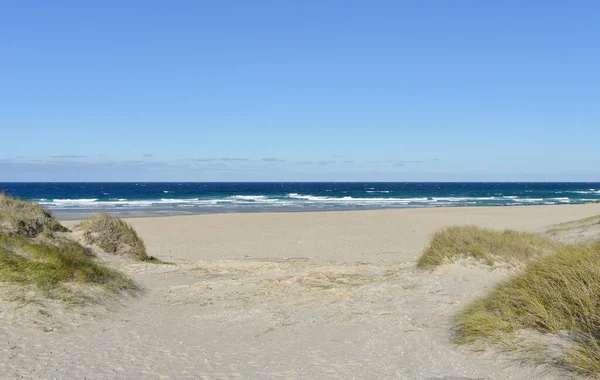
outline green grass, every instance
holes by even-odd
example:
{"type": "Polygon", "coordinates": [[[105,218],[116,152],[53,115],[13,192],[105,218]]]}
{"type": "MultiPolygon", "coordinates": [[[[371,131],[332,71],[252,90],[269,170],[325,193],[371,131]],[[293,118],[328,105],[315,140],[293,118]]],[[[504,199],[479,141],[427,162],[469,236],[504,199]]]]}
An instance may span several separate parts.
{"type": "MultiPolygon", "coordinates": [[[[475,343],[497,344],[518,352],[524,358],[545,358],[544,347],[540,345],[533,331],[552,339],[565,339],[566,335],[571,342],[569,348],[559,353],[558,361],[571,371],[588,376],[600,378],[600,242],[569,244],[557,243],[540,235],[510,231],[493,231],[471,226],[448,227],[436,233],[418,262],[418,268],[429,269],[462,258],[472,258],[490,265],[500,262],[525,265],[522,271],[514,277],[498,285],[486,296],[469,304],[456,318],[456,342],[460,344],[475,343]]],[[[592,227],[600,222],[600,217],[593,217],[558,225],[548,232],[554,233],[592,227]]],[[[549,361],[556,362],[555,358],[549,361]]]]}
{"type": "Polygon", "coordinates": [[[480,339],[492,342],[511,342],[519,329],[536,330],[542,333],[557,334],[566,332],[575,339],[576,343],[562,358],[563,363],[570,369],[587,375],[600,376],[600,244],[582,244],[563,247],[554,254],[539,258],[529,263],[521,274],[497,286],[486,296],[472,303],[458,315],[456,327],[458,343],[472,343],[480,339]]]}
{"type": "Polygon", "coordinates": [[[49,211],[38,205],[30,202],[23,201],[0,192],[0,232],[10,235],[15,235],[33,238],[41,234],[51,235],[55,232],[65,232],[69,230],[63,226],[53,217],[49,211]]]}
{"type": "Polygon", "coordinates": [[[564,358],[565,364],[574,371],[583,374],[588,375],[591,377],[600,378],[600,342],[598,338],[593,336],[584,336],[572,349],[567,352],[564,358]]]}
{"type": "Polygon", "coordinates": [[[422,269],[432,269],[442,264],[452,262],[462,258],[473,258],[486,264],[491,265],[501,262],[512,264],[521,264],[541,255],[554,252],[560,244],[539,235],[508,230],[504,231],[495,231],[472,226],[453,226],[445,228],[434,235],[430,243],[417,263],[418,267],[422,269]]]}
{"type": "Polygon", "coordinates": [[[77,243],[65,238],[60,238],[53,241],[35,241],[22,236],[9,236],[0,232],[0,282],[34,286],[45,295],[51,297],[58,295],[62,298],[77,298],[76,291],[65,285],[74,284],[81,284],[97,286],[110,293],[119,292],[125,290],[132,290],[136,288],[135,284],[121,273],[98,263],[90,253],[77,243]]]}
{"type": "Polygon", "coordinates": [[[158,262],[161,260],[148,256],[146,250],[143,240],[139,237],[134,229],[124,221],[120,219],[107,214],[100,214],[80,223],[76,228],[82,231],[86,243],[96,245],[106,252],[112,254],[129,256],[143,261],[158,262]]]}
{"type": "Polygon", "coordinates": [[[119,272],[98,262],[93,255],[78,243],[68,238],[66,234],[57,234],[57,232],[69,232],[52,215],[49,211],[33,203],[20,200],[4,194],[0,194],[0,283],[14,285],[19,289],[25,290],[32,287],[45,296],[72,302],[84,302],[89,300],[88,294],[91,288],[97,288],[109,293],[116,293],[126,290],[133,290],[137,288],[134,282],[119,272]]]}

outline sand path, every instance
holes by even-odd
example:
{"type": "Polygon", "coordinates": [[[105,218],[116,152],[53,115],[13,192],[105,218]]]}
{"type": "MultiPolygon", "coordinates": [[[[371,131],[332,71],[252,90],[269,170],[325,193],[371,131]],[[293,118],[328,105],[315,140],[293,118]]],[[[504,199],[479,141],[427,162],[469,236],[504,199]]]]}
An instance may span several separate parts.
{"type": "Polygon", "coordinates": [[[0,338],[6,342],[0,346],[0,372],[5,378],[82,379],[229,379],[234,378],[267,379],[327,378],[436,379],[556,379],[565,377],[546,368],[520,367],[500,353],[477,353],[450,343],[452,316],[467,302],[485,293],[488,288],[509,275],[507,271],[460,265],[446,266],[432,273],[415,270],[414,261],[432,233],[443,225],[471,223],[490,227],[542,231],[552,224],[599,214],[600,205],[571,206],[414,210],[334,213],[221,215],[136,219],[130,220],[146,241],[151,254],[178,264],[162,265],[115,262],[145,287],[145,293],[137,298],[75,312],[47,305],[48,316],[39,313],[35,302],[16,309],[14,303],[0,303],[0,338]]]}

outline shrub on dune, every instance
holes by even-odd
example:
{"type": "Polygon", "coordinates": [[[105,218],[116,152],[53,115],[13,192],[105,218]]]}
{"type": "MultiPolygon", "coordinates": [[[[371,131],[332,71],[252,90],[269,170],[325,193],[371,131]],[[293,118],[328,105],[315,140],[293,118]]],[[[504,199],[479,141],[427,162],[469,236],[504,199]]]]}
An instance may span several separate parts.
{"type": "Polygon", "coordinates": [[[83,232],[83,236],[86,243],[97,246],[106,252],[112,254],[129,256],[144,261],[150,261],[155,259],[147,255],[145,246],[142,240],[137,234],[134,228],[121,219],[112,216],[108,214],[100,214],[80,223],[76,228],[83,232]]]}

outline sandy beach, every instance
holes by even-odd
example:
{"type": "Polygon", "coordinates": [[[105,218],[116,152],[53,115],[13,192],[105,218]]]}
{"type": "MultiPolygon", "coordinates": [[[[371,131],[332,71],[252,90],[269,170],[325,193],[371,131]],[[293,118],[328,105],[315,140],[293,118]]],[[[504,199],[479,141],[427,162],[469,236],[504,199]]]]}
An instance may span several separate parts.
{"type": "Polygon", "coordinates": [[[600,93],[600,2],[496,1],[49,1],[1,1],[0,5],[2,45],[0,110],[0,379],[88,380],[371,379],[430,380],[600,380],[600,93]]]}
{"type": "MultiPolygon", "coordinates": [[[[145,291],[137,297],[85,307],[46,304],[47,313],[39,313],[35,297],[21,303],[0,302],[0,377],[46,379],[362,379],[564,379],[556,369],[518,365],[508,354],[490,350],[479,352],[451,343],[453,317],[466,303],[484,294],[491,286],[511,275],[511,271],[466,264],[450,264],[431,272],[416,270],[415,263],[433,233],[444,226],[471,224],[485,227],[543,233],[555,224],[600,214],[600,204],[558,206],[443,208],[331,212],[230,214],[137,218],[128,219],[146,243],[149,254],[171,263],[158,265],[114,258],[109,261],[141,284],[145,291]]],[[[74,220],[63,223],[72,228],[74,220]]]]}

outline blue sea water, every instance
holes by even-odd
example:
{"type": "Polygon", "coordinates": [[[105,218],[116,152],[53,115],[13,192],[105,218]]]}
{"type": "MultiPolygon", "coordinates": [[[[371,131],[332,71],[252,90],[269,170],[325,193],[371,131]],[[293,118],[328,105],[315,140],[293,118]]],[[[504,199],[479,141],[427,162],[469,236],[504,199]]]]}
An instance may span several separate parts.
{"type": "Polygon", "coordinates": [[[600,183],[370,183],[354,183],[0,183],[0,191],[25,199],[34,201],[59,214],[73,214],[103,211],[122,214],[143,213],[214,213],[292,211],[343,210],[433,207],[540,205],[571,204],[586,203],[600,200],[600,183]]]}

